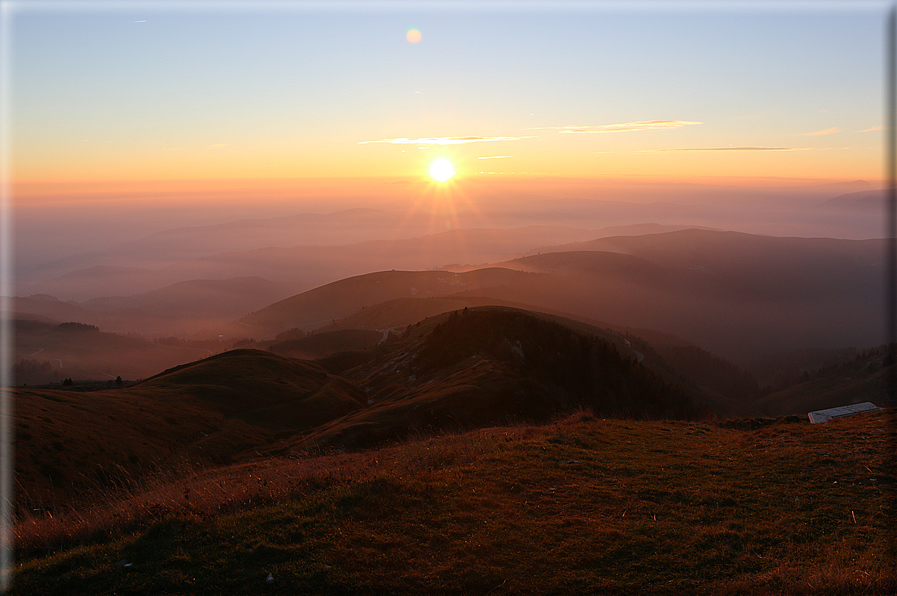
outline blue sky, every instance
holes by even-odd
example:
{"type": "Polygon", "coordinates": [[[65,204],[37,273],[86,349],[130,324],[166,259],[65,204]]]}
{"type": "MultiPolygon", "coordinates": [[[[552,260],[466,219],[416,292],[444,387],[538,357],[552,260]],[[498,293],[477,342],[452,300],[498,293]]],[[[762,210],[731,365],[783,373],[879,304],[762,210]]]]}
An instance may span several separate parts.
{"type": "Polygon", "coordinates": [[[365,3],[328,11],[318,4],[273,2],[260,9],[239,3],[4,3],[10,31],[13,173],[16,180],[48,182],[195,178],[387,175],[414,175],[437,150],[457,162],[459,173],[475,171],[488,156],[491,170],[509,174],[542,173],[566,176],[603,176],[636,173],[843,178],[874,177],[880,169],[883,116],[884,3],[759,5],[747,3],[655,3],[637,10],[606,3],[582,3],[557,10],[511,2],[488,10],[419,8],[419,4],[365,3]],[[423,149],[426,143],[365,143],[399,138],[416,139],[479,137],[477,142],[423,149]],[[602,127],[652,121],[690,124],[607,133],[602,127]],[[411,26],[421,30],[423,40],[412,45],[404,37],[411,26]]]}

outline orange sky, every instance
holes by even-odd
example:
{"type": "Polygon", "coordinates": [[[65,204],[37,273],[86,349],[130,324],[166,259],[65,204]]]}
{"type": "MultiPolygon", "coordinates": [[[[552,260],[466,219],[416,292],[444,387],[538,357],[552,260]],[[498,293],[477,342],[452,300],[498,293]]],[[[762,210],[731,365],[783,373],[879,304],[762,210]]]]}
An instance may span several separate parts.
{"type": "Polygon", "coordinates": [[[439,157],[451,160],[458,181],[508,177],[645,178],[687,181],[724,177],[878,181],[883,177],[883,16],[871,10],[822,12],[670,11],[655,15],[634,12],[431,14],[413,21],[421,37],[408,40],[409,19],[397,11],[353,16],[327,11],[221,13],[213,9],[185,12],[163,7],[136,17],[122,10],[67,12],[18,10],[12,14],[11,68],[5,74],[12,109],[9,166],[15,202],[135,193],[204,194],[261,191],[275,195],[295,193],[386,195],[378,182],[366,189],[356,181],[381,177],[426,180],[429,165],[439,157]]]}

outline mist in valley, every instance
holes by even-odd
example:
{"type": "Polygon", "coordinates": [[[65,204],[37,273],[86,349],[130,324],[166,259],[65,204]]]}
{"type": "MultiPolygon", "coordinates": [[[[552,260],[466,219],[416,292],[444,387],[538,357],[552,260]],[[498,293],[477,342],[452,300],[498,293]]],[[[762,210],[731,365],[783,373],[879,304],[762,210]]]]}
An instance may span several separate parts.
{"type": "MultiPolygon", "coordinates": [[[[76,374],[88,378],[144,378],[173,365],[236,346],[240,342],[270,342],[293,327],[305,333],[337,325],[367,308],[390,300],[471,299],[565,314],[612,326],[672,334],[757,373],[767,383],[776,381],[767,361],[774,355],[809,349],[865,348],[882,344],[884,248],[882,226],[883,191],[864,181],[831,184],[763,181],[740,187],[733,182],[679,183],[540,179],[500,183],[469,182],[450,198],[421,191],[419,183],[401,180],[353,187],[356,192],[375,189],[355,198],[319,197],[318,205],[297,182],[300,209],[282,197],[262,195],[250,204],[243,196],[164,203],[114,200],[48,204],[16,211],[15,317],[19,318],[15,362],[29,361],[21,371],[51,368],[46,383],[76,374]],[[462,274],[481,271],[477,283],[431,287],[423,281],[341,281],[391,270],[462,274]],[[346,296],[325,298],[323,306],[295,306],[288,318],[263,320],[276,304],[326,286],[346,296]],[[96,326],[104,333],[65,342],[54,336],[53,325],[72,321],[96,326]],[[127,335],[133,346],[109,342],[112,334],[127,335]],[[400,189],[385,197],[383,187],[400,189]]],[[[408,315],[393,315],[389,325],[375,317],[355,324],[372,331],[414,323],[419,313],[434,314],[455,303],[401,306],[408,315]]]]}

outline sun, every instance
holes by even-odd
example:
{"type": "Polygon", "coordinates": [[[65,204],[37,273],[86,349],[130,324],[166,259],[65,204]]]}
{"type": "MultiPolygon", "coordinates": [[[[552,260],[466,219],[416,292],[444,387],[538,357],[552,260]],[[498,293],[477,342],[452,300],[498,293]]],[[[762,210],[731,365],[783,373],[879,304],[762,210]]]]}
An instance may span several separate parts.
{"type": "Polygon", "coordinates": [[[445,159],[438,159],[431,164],[430,167],[429,172],[432,178],[439,182],[444,182],[456,174],[451,163],[445,159]]]}

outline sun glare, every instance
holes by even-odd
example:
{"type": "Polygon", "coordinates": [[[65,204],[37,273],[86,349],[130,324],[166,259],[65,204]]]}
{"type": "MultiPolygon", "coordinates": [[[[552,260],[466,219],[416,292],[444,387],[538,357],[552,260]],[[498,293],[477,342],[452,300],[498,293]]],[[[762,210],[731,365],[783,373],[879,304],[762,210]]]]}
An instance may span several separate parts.
{"type": "Polygon", "coordinates": [[[431,177],[440,182],[443,182],[454,176],[455,172],[451,163],[445,159],[439,159],[432,163],[429,170],[431,177]]]}

